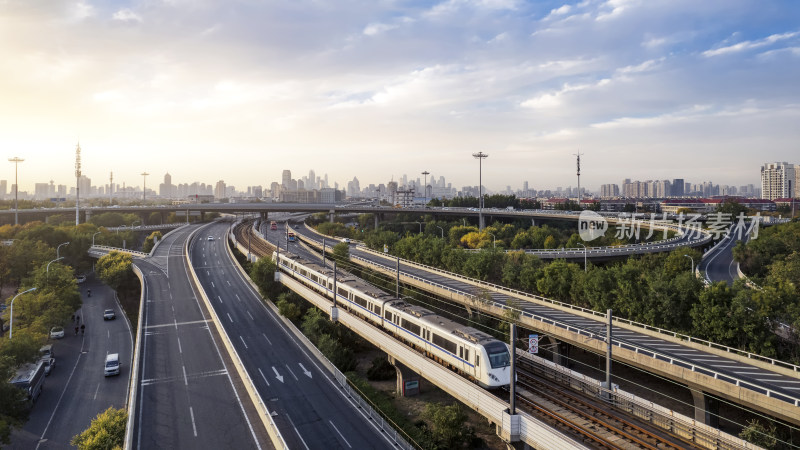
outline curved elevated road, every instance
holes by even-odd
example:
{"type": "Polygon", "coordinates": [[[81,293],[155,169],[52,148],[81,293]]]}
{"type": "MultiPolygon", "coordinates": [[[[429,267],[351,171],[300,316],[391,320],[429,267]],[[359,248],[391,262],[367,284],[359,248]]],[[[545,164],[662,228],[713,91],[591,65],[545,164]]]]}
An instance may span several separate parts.
{"type": "Polygon", "coordinates": [[[294,449],[351,448],[393,448],[391,444],[380,432],[343,394],[329,376],[294,338],[281,321],[262,302],[261,297],[242,275],[228,252],[226,239],[230,223],[219,222],[210,225],[192,242],[189,249],[193,266],[201,284],[216,311],[259,393],[272,413],[275,421],[289,447],[294,449]]]}

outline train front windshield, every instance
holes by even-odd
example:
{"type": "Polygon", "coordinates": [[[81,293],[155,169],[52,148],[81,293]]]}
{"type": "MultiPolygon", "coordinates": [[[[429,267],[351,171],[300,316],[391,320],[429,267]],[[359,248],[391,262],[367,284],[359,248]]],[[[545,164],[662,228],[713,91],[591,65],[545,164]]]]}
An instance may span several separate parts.
{"type": "Polygon", "coordinates": [[[484,346],[488,356],[490,365],[493,369],[505,367],[510,365],[510,354],[506,345],[500,342],[494,342],[484,346]]]}

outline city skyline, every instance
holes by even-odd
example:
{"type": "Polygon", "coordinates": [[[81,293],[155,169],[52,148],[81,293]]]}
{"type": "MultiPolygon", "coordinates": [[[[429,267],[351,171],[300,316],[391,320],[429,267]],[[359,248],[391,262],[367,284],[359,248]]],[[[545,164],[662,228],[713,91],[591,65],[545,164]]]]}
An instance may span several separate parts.
{"type": "MultiPolygon", "coordinates": [[[[99,181],[113,171],[119,183],[140,184],[142,172],[244,186],[268,184],[286,168],[301,174],[309,161],[342,187],[356,175],[364,185],[425,171],[445,175],[455,188],[478,184],[478,164],[470,155],[481,150],[489,155],[482,167],[483,185],[496,192],[526,182],[539,188],[576,185],[574,153],[582,153],[581,185],[592,189],[627,178],[708,180],[736,186],[760,183],[758,167],[766,161],[792,161],[797,150],[800,97],[796,76],[800,68],[800,5],[790,1],[760,3],[612,0],[522,2],[513,0],[359,4],[346,2],[331,6],[315,3],[267,4],[155,2],[79,2],[10,1],[0,7],[0,47],[6,56],[0,75],[1,115],[4,127],[0,143],[8,158],[25,158],[19,166],[20,190],[33,192],[36,181],[74,186],[74,148],[81,141],[84,174],[99,181]]],[[[14,165],[7,162],[0,174],[12,186],[14,165]]]]}

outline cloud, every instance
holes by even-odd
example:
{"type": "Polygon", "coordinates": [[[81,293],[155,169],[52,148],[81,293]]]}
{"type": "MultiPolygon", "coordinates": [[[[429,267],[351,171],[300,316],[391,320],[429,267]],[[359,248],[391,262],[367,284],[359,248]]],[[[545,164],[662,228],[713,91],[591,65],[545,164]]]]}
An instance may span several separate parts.
{"type": "Polygon", "coordinates": [[[779,34],[774,34],[762,39],[754,41],[743,41],[732,45],[704,51],[702,55],[706,57],[712,57],[729,54],[732,54],[773,44],[782,41],[793,38],[800,35],[800,32],[795,31],[779,34]]]}
{"type": "Polygon", "coordinates": [[[609,78],[605,78],[593,83],[577,84],[564,84],[561,89],[554,92],[546,93],[524,101],[519,105],[525,108],[532,108],[537,109],[558,107],[562,104],[562,99],[566,94],[600,88],[608,85],[613,81],[609,78]]]}
{"type": "Polygon", "coordinates": [[[129,9],[125,8],[114,13],[112,17],[115,20],[126,22],[141,22],[142,20],[141,16],[129,9]]]}
{"type": "Polygon", "coordinates": [[[82,0],[73,4],[71,8],[72,18],[76,20],[81,20],[86,19],[92,17],[96,14],[95,8],[90,4],[82,0]]]}

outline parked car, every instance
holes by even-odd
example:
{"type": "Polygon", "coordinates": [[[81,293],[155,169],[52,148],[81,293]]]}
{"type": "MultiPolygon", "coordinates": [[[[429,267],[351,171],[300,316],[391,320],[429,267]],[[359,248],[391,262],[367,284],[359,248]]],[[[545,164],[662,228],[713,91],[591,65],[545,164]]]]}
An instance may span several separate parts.
{"type": "Polygon", "coordinates": [[[56,360],[52,357],[42,357],[41,360],[43,364],[46,377],[47,376],[49,376],[51,372],[55,365],[56,360]]]}
{"type": "Polygon", "coordinates": [[[104,320],[114,320],[116,316],[115,315],[115,311],[112,309],[105,309],[104,312],[103,316],[104,320]]]}
{"type": "Polygon", "coordinates": [[[65,335],[64,328],[60,326],[55,326],[51,328],[50,333],[49,335],[50,339],[60,339],[64,338],[65,335]]]}

